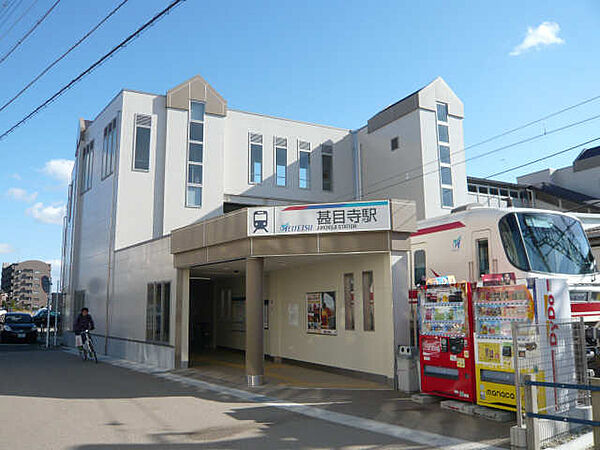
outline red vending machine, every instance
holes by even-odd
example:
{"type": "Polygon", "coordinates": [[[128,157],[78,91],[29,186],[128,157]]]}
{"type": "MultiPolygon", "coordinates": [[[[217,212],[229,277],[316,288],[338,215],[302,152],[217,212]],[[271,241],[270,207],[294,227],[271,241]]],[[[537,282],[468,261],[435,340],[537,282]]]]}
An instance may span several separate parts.
{"type": "Polygon", "coordinates": [[[472,402],[476,401],[475,384],[474,357],[472,331],[472,314],[471,287],[469,283],[454,283],[451,278],[443,277],[428,281],[427,285],[419,290],[419,339],[421,378],[421,392],[472,402]]]}

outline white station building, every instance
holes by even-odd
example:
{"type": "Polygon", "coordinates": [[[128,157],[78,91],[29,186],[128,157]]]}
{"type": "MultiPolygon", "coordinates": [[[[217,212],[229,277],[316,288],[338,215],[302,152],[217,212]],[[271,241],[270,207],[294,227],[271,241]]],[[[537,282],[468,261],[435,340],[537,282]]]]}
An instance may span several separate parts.
{"type": "Polygon", "coordinates": [[[83,305],[93,313],[100,349],[111,355],[170,368],[188,366],[192,353],[219,347],[246,350],[248,381],[260,383],[263,353],[272,357],[345,369],[394,380],[397,376],[395,356],[398,345],[411,345],[408,294],[411,266],[408,238],[416,228],[416,220],[442,215],[468,201],[464,159],[462,102],[441,78],[374,115],[357,131],[229,109],[224,98],[199,75],[159,95],[123,90],[92,120],[81,120],[64,232],[62,290],[66,295],[66,324],[70,323],[83,305]]]}

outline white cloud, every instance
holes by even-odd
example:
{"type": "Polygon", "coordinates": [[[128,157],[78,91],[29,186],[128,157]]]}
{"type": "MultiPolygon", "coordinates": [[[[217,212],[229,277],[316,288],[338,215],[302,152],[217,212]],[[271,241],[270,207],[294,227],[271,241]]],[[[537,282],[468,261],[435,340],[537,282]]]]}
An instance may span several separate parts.
{"type": "Polygon", "coordinates": [[[51,224],[62,224],[63,218],[66,212],[66,208],[64,204],[55,206],[50,205],[44,206],[43,202],[38,202],[26,210],[26,213],[32,217],[37,221],[42,223],[51,224]]]}
{"type": "Polygon", "coordinates": [[[19,201],[23,201],[29,203],[33,202],[37,198],[38,194],[37,192],[30,193],[24,189],[12,187],[8,189],[7,194],[12,199],[19,201]]]}
{"type": "Polygon", "coordinates": [[[69,184],[74,163],[74,160],[60,159],[54,159],[46,162],[43,168],[42,167],[42,172],[49,176],[58,180],[65,184],[69,184]]]}
{"type": "Polygon", "coordinates": [[[54,259],[50,260],[47,260],[46,263],[51,264],[51,274],[53,285],[53,289],[57,288],[56,287],[56,284],[60,278],[61,268],[61,260],[59,259],[54,259]]]}
{"type": "Polygon", "coordinates": [[[513,49],[510,53],[511,56],[517,56],[530,49],[539,49],[540,47],[555,44],[562,44],[566,41],[558,36],[560,31],[560,27],[558,23],[545,21],[536,28],[528,27],[527,33],[523,41],[513,49]]]}
{"type": "Polygon", "coordinates": [[[14,250],[10,244],[4,243],[0,243],[0,254],[5,254],[12,253],[14,250]]]}

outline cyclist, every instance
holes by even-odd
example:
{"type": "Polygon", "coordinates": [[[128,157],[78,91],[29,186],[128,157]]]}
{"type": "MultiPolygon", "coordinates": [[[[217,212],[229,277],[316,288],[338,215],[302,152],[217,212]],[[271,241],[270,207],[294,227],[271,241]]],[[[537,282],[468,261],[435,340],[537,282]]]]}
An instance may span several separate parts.
{"type": "Polygon", "coordinates": [[[78,348],[80,351],[83,350],[83,341],[86,337],[85,331],[89,331],[95,329],[94,322],[92,317],[89,313],[89,309],[87,307],[83,307],[80,313],[77,317],[75,322],[73,326],[73,330],[76,336],[80,336],[82,338],[75,340],[79,340],[78,344],[78,348]]]}

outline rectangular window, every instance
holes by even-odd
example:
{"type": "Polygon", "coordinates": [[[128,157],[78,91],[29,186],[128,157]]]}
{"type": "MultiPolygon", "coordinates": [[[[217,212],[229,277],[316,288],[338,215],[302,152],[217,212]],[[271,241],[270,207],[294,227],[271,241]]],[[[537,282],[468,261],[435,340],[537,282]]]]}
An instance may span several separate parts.
{"type": "Polygon", "coordinates": [[[450,188],[442,188],[442,206],[447,207],[452,207],[454,206],[453,199],[453,190],[450,188]]]}
{"type": "Polygon", "coordinates": [[[452,176],[451,169],[450,167],[442,166],[441,169],[441,183],[444,185],[452,186],[452,176]]]}
{"type": "Polygon", "coordinates": [[[439,154],[440,162],[444,164],[451,164],[450,149],[451,148],[445,145],[439,145],[439,154]]]}
{"type": "Polygon", "coordinates": [[[91,189],[92,185],[93,165],[93,157],[94,141],[92,141],[84,147],[82,154],[81,165],[81,194],[91,189]]]}
{"type": "Polygon", "coordinates": [[[449,143],[449,138],[448,125],[438,124],[438,134],[439,140],[440,142],[449,143]]]}
{"type": "Polygon", "coordinates": [[[309,142],[303,141],[298,141],[299,163],[299,187],[303,189],[310,189],[310,152],[311,146],[309,142]]]}
{"type": "Polygon", "coordinates": [[[471,192],[477,192],[477,186],[469,184],[468,187],[468,191],[471,192]]]}
{"type": "Polygon", "coordinates": [[[479,276],[489,273],[489,256],[488,239],[482,239],[477,241],[478,264],[479,272],[479,276]]]}
{"type": "Polygon", "coordinates": [[[195,207],[197,208],[202,206],[202,199],[204,152],[204,121],[205,105],[201,102],[191,101],[190,105],[188,146],[187,163],[186,207],[195,207]]]}
{"type": "Polygon", "coordinates": [[[355,330],[355,319],[354,306],[355,302],[354,279],[354,273],[348,273],[344,275],[344,295],[345,317],[345,330],[355,330]]]}
{"type": "Polygon", "coordinates": [[[373,275],[373,271],[364,271],[362,274],[363,307],[363,319],[364,331],[374,331],[375,327],[374,320],[374,296],[373,275]]]}
{"type": "Polygon", "coordinates": [[[113,173],[114,168],[114,159],[116,151],[117,135],[117,123],[116,118],[110,122],[108,126],[104,128],[103,137],[102,166],[102,178],[104,179],[113,173]]]}
{"type": "Polygon", "coordinates": [[[391,147],[391,151],[394,151],[398,149],[399,147],[399,137],[395,137],[390,140],[391,147]]]}
{"type": "Polygon", "coordinates": [[[252,184],[259,184],[262,182],[263,152],[263,135],[254,133],[249,133],[250,166],[250,173],[249,182],[252,184]]]}
{"type": "Polygon", "coordinates": [[[148,341],[169,343],[170,307],[170,282],[156,282],[154,283],[148,283],[147,288],[146,334],[146,338],[148,341]]]}
{"type": "Polygon", "coordinates": [[[134,170],[149,171],[150,150],[151,128],[151,122],[152,124],[151,116],[146,115],[136,114],[135,117],[135,132],[134,155],[134,170]]]}
{"type": "Polygon", "coordinates": [[[330,144],[322,144],[322,189],[325,191],[333,191],[333,146],[330,144]]]}
{"type": "Polygon", "coordinates": [[[414,281],[415,285],[419,285],[423,284],[426,280],[426,254],[424,250],[416,250],[414,253],[414,281]]]}
{"type": "Polygon", "coordinates": [[[275,161],[276,183],[277,186],[284,187],[287,185],[287,139],[283,138],[275,137],[275,161]]]}
{"type": "Polygon", "coordinates": [[[445,103],[437,103],[437,120],[441,122],[448,122],[448,105],[445,103]]]}

